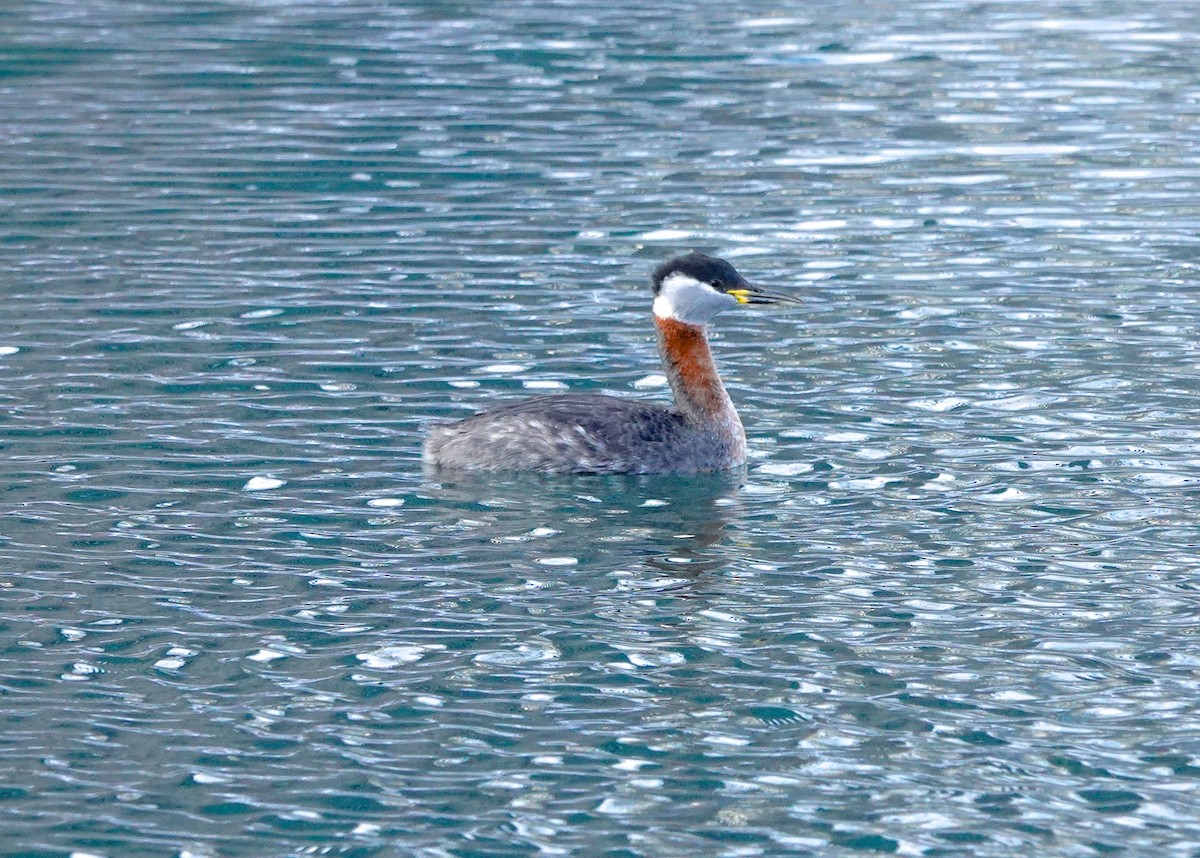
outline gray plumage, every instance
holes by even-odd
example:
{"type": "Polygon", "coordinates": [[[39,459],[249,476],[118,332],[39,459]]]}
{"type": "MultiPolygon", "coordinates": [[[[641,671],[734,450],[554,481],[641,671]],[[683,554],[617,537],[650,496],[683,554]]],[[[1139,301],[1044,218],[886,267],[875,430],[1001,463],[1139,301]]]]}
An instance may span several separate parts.
{"type": "Polygon", "coordinates": [[[686,473],[727,469],[741,463],[741,455],[711,427],[697,425],[675,410],[655,403],[601,395],[567,394],[531,398],[470,417],[460,422],[434,428],[425,444],[425,461],[442,468],[478,470],[533,471],[549,473],[686,473]]]}

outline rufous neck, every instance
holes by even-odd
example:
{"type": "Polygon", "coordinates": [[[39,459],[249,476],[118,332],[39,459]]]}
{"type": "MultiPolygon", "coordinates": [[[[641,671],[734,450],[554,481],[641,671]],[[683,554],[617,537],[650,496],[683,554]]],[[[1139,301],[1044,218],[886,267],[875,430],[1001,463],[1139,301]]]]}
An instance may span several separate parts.
{"type": "Polygon", "coordinates": [[[698,422],[707,423],[717,421],[737,420],[732,402],[717,372],[708,343],[705,327],[655,315],[659,348],[666,374],[674,394],[677,408],[687,417],[698,422]]]}

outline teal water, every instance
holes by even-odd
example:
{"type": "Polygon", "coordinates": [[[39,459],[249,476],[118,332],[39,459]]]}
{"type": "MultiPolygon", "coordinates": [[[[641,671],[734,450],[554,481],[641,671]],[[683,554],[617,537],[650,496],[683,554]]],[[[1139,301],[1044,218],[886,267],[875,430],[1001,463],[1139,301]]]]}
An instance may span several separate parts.
{"type": "Polygon", "coordinates": [[[0,852],[7,856],[349,856],[1200,855],[1200,422],[1200,215],[1200,21],[1190,3],[960,3],[690,4],[209,2],[184,6],[60,0],[0,12],[0,447],[0,852]],[[665,398],[648,322],[648,273],[659,260],[693,247],[729,257],[752,280],[808,299],[798,311],[723,315],[714,347],[751,438],[746,471],[699,478],[446,477],[422,472],[418,445],[427,426],[510,398],[558,389],[665,398]]]}

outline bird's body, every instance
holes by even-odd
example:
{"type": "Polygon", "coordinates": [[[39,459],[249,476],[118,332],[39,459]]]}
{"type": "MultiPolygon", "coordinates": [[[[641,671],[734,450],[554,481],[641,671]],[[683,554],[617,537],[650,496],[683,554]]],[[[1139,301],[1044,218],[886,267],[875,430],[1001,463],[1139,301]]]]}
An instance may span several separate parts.
{"type": "Polygon", "coordinates": [[[659,266],[654,275],[654,311],[660,355],[675,398],[675,408],[638,400],[591,394],[571,394],[537,397],[500,407],[431,431],[423,453],[426,463],[438,468],[496,471],[532,471],[548,473],[690,473],[731,469],[745,463],[746,441],[743,426],[714,365],[705,332],[705,324],[722,309],[742,303],[776,303],[793,301],[752,288],[727,262],[695,253],[659,266]]]}
{"type": "Polygon", "coordinates": [[[530,398],[435,430],[427,444],[426,459],[442,468],[579,473],[682,473],[728,469],[744,462],[745,440],[738,422],[738,435],[731,443],[709,428],[689,423],[680,412],[660,404],[602,395],[567,394],[530,398]]]}

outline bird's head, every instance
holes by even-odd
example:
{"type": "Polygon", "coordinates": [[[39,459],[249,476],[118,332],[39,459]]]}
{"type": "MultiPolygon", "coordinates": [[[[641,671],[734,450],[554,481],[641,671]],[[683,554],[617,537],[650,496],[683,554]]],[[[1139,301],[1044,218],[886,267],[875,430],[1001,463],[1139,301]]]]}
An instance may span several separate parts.
{"type": "Polygon", "coordinates": [[[799,299],[767,292],[751,284],[727,261],[697,252],[693,252],[664,263],[657,267],[652,276],[654,298],[653,311],[656,317],[697,325],[705,325],[723,310],[742,304],[799,304],[799,299]]]}

